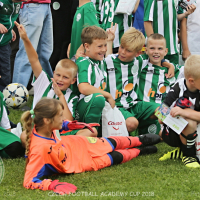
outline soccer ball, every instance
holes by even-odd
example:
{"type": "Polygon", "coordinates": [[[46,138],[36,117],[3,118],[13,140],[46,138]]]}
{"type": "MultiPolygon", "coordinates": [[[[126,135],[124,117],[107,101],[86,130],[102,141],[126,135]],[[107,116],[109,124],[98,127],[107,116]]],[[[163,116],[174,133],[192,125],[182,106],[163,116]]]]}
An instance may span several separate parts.
{"type": "Polygon", "coordinates": [[[28,91],[24,85],[17,83],[12,83],[5,87],[5,90],[4,88],[3,93],[7,107],[12,108],[20,108],[24,106],[27,102],[29,97],[29,95],[28,91]]]}

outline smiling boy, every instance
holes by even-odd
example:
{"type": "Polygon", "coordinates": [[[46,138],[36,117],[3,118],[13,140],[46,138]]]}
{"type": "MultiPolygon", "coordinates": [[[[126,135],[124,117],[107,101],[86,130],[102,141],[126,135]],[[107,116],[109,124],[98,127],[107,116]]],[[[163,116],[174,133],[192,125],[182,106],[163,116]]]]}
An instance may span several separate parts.
{"type": "Polygon", "coordinates": [[[152,133],[159,134],[160,130],[160,126],[154,115],[154,113],[159,105],[155,103],[149,102],[137,101],[137,95],[138,85],[137,87],[138,74],[143,65],[147,63],[147,60],[145,60],[140,56],[142,48],[145,42],[145,39],[142,33],[134,28],[131,28],[125,32],[121,39],[121,43],[119,49],[118,54],[113,54],[108,56],[105,60],[108,74],[106,87],[106,91],[110,93],[115,100],[117,106],[123,115],[125,119],[128,132],[132,132],[138,128],[140,134],[152,133]]]}
{"type": "Polygon", "coordinates": [[[165,67],[166,62],[163,63],[162,61],[167,54],[168,50],[166,47],[166,41],[164,37],[160,34],[155,33],[157,34],[152,34],[148,39],[147,41],[146,52],[147,55],[142,58],[147,60],[147,61],[146,65],[143,65],[140,71],[138,82],[139,87],[138,94],[138,99],[141,100],[151,102],[161,103],[163,101],[167,94],[170,88],[175,82],[178,79],[184,77],[184,71],[182,66],[175,65],[170,69],[167,68],[167,66],[165,67]]]}
{"type": "Polygon", "coordinates": [[[86,57],[81,57],[77,60],[78,70],[77,83],[80,94],[79,102],[77,107],[76,118],[78,121],[82,121],[88,123],[95,123],[93,122],[99,123],[101,118],[102,111],[105,105],[105,98],[109,102],[112,108],[115,106],[115,102],[113,98],[110,93],[104,91],[106,82],[106,69],[104,69],[104,57],[106,53],[107,49],[108,35],[102,28],[95,26],[91,26],[84,28],[82,32],[81,37],[82,42],[85,49],[85,53],[86,57]]]}

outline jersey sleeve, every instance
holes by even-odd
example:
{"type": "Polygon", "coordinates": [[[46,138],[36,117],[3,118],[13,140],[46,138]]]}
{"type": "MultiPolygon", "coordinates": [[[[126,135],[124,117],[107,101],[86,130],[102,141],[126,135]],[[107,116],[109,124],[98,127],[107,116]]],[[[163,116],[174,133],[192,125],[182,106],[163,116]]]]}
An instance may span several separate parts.
{"type": "Polygon", "coordinates": [[[171,87],[164,101],[165,104],[170,107],[172,106],[175,101],[176,103],[176,101],[179,97],[180,89],[178,81],[173,87],[171,87]]]}
{"type": "Polygon", "coordinates": [[[30,189],[35,189],[48,190],[48,188],[52,181],[53,180],[49,179],[40,180],[41,177],[45,175],[45,166],[44,159],[41,154],[37,153],[39,154],[33,154],[29,157],[29,161],[26,167],[25,177],[24,178],[24,182],[23,184],[25,188],[30,189]]]}
{"type": "Polygon", "coordinates": [[[79,60],[79,62],[77,62],[78,69],[77,80],[77,85],[79,85],[81,83],[87,83],[91,84],[90,75],[90,63],[86,60],[88,59],[81,59],[83,60],[79,60]]]}
{"type": "Polygon", "coordinates": [[[153,21],[153,16],[154,4],[154,0],[145,0],[144,3],[144,21],[153,21]]]}
{"type": "Polygon", "coordinates": [[[99,23],[97,17],[97,13],[93,4],[94,3],[91,3],[89,8],[84,11],[84,26],[87,27],[85,26],[90,26],[94,25],[99,26],[99,23]]]}
{"type": "Polygon", "coordinates": [[[73,93],[69,96],[71,97],[68,99],[68,107],[70,111],[72,114],[73,118],[75,118],[75,113],[78,102],[78,96],[73,93]]]}

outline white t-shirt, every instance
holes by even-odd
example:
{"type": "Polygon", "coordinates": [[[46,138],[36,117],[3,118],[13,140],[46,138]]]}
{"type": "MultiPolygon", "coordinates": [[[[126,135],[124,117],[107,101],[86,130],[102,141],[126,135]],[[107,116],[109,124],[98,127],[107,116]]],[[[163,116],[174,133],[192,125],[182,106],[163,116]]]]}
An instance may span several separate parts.
{"type": "Polygon", "coordinates": [[[193,13],[188,16],[187,21],[187,40],[189,49],[191,53],[192,54],[196,54],[200,55],[200,0],[196,0],[196,9],[193,13]]]}
{"type": "Polygon", "coordinates": [[[3,105],[3,111],[2,118],[0,124],[1,127],[5,129],[10,129],[11,128],[9,118],[8,120],[8,116],[5,108],[3,105]]]}
{"type": "MultiPolygon", "coordinates": [[[[32,105],[33,109],[37,103],[43,96],[45,92],[48,87],[52,82],[51,79],[49,79],[47,75],[43,70],[38,77],[32,85],[34,86],[34,92],[33,107],[32,105]]],[[[75,115],[75,111],[76,105],[78,101],[78,96],[75,95],[69,87],[65,92],[64,96],[68,105],[68,107],[73,116],[75,115]]],[[[58,98],[53,89],[53,87],[51,87],[46,96],[50,98],[54,98],[58,99],[58,98]]]]}

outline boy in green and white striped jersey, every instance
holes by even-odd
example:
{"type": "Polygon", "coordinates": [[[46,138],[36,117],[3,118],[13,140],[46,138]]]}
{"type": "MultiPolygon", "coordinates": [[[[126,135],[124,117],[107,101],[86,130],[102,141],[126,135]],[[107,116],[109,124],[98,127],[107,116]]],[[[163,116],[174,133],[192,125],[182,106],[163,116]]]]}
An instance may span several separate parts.
{"type": "Polygon", "coordinates": [[[105,58],[107,70],[107,84],[106,91],[110,93],[115,100],[117,106],[122,113],[126,121],[127,128],[130,133],[138,128],[139,134],[152,133],[159,134],[160,130],[160,125],[157,120],[154,114],[157,108],[160,104],[155,103],[151,102],[137,101],[137,95],[138,85],[137,87],[138,74],[141,70],[142,66],[147,64],[148,60],[144,60],[142,56],[140,56],[141,50],[145,42],[145,39],[142,33],[134,28],[130,28],[129,30],[125,32],[121,39],[121,43],[120,45],[118,54],[112,54],[105,58]]]}
{"type": "Polygon", "coordinates": [[[162,103],[170,88],[176,81],[177,79],[185,77],[184,76],[184,71],[183,66],[174,65],[174,70],[172,67],[172,74],[168,72],[168,68],[164,67],[161,66],[162,60],[167,53],[168,49],[166,47],[166,41],[164,37],[160,34],[155,33],[157,34],[153,34],[148,38],[146,48],[146,54],[147,64],[142,66],[142,67],[139,74],[138,85],[139,86],[138,93],[138,99],[144,101],[151,102],[162,103]]]}
{"type": "MultiPolygon", "coordinates": [[[[104,57],[106,53],[107,49],[107,43],[111,43],[109,46],[112,48],[112,41],[114,37],[114,33],[108,34],[102,28],[95,26],[91,26],[84,28],[81,35],[81,39],[85,50],[85,57],[78,57],[77,62],[78,68],[77,83],[80,94],[80,96],[76,112],[76,120],[88,123],[99,123],[101,118],[102,111],[105,105],[105,98],[109,102],[112,108],[115,106],[115,102],[111,94],[105,91],[104,90],[106,83],[106,69],[104,69],[104,57]]],[[[112,30],[115,31],[115,28],[112,30]]]]}
{"type": "Polygon", "coordinates": [[[166,57],[165,58],[169,60],[173,63],[177,64],[179,63],[178,46],[178,37],[177,33],[178,23],[177,21],[182,19],[192,13],[197,8],[193,5],[189,7],[191,8],[189,9],[184,13],[177,15],[178,7],[179,0],[145,0],[144,3],[144,25],[147,37],[154,33],[158,33],[162,34],[165,38],[167,43],[168,53],[166,57]]]}

